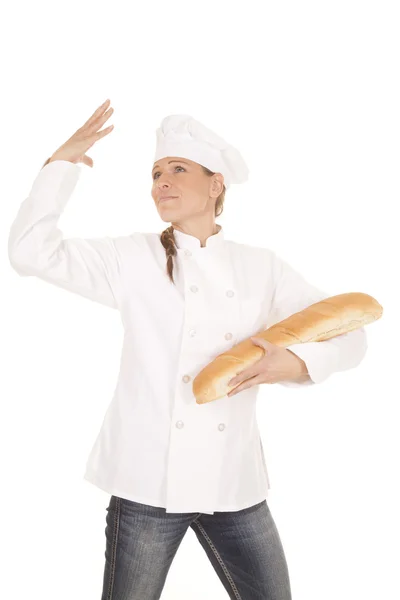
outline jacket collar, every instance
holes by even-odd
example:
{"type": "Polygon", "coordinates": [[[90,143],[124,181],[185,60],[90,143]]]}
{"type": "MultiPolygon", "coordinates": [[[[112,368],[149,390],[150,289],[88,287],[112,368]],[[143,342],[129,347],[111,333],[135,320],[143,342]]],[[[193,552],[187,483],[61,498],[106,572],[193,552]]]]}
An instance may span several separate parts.
{"type": "MultiPolygon", "coordinates": [[[[200,244],[200,240],[196,237],[182,232],[178,230],[174,229],[175,242],[178,249],[187,249],[192,250],[203,249],[200,244]]],[[[223,246],[224,240],[224,232],[222,226],[218,225],[219,230],[214,234],[208,237],[206,241],[206,247],[215,249],[223,246]]]]}

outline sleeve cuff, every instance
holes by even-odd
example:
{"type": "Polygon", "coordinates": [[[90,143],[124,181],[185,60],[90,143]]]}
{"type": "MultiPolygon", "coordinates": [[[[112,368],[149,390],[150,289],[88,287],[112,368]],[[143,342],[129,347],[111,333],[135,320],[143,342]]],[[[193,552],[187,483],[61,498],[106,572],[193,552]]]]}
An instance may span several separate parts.
{"type": "MultiPolygon", "coordinates": [[[[309,342],[288,346],[287,349],[294,353],[305,362],[310,377],[312,381],[301,383],[297,383],[295,387],[315,383],[320,383],[328,378],[333,372],[337,371],[339,350],[336,346],[325,342],[309,342]]],[[[287,382],[292,384],[295,382],[287,382]]]]}

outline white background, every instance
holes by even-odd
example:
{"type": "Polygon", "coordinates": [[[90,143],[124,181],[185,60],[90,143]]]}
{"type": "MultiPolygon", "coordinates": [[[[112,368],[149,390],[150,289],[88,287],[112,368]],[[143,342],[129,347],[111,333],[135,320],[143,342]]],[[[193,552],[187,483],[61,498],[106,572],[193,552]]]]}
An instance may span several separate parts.
{"type": "MultiPolygon", "coordinates": [[[[2,25],[2,137],[1,268],[2,278],[1,477],[2,597],[12,600],[23,598],[100,600],[105,556],[105,516],[110,496],[83,480],[85,462],[100,427],[116,384],[123,333],[119,313],[32,277],[21,279],[8,263],[7,242],[10,226],[45,160],[81,126],[104,100],[111,99],[113,132],[87,151],[94,161],[93,169],[83,166],[80,180],[58,224],[66,237],[128,234],[134,231],[162,231],[168,224],[160,219],[150,194],[155,132],[164,116],[176,113],[191,114],[240,149],[250,169],[249,182],[228,189],[223,215],[216,220],[224,227],[226,239],[272,248],[315,285],[334,294],[360,290],[375,297],[385,310],[382,319],[367,326],[368,353],[358,368],[335,374],[321,384],[299,390],[263,385],[258,398],[258,416],[272,486],[268,501],[283,542],[290,573],[293,600],[399,598],[399,524],[398,346],[399,253],[397,212],[399,204],[399,19],[397,2],[340,0],[333,2],[150,2],[42,2],[9,4],[2,25]]],[[[163,600],[225,600],[227,594],[190,528],[173,561],[162,596],[163,600]]]]}

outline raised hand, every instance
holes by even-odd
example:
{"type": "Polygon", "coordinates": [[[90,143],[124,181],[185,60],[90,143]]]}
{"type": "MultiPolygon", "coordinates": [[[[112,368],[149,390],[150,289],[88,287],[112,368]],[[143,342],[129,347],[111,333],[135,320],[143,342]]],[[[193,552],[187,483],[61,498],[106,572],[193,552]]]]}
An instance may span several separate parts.
{"type": "Polygon", "coordinates": [[[104,102],[80,128],[61,146],[57,149],[49,159],[45,162],[43,166],[55,160],[64,160],[76,163],[83,163],[90,167],[94,167],[92,158],[86,155],[87,150],[93,146],[97,141],[110,133],[113,129],[113,125],[101,130],[100,129],[113,113],[113,107],[106,110],[110,103],[109,99],[104,102]]]}

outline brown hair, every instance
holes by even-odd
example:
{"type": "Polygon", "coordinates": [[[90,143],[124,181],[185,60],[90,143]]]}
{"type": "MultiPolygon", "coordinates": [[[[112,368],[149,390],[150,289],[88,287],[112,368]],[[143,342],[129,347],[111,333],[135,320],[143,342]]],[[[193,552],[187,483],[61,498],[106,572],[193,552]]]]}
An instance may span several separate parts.
{"type": "MultiPolygon", "coordinates": [[[[173,225],[171,225],[161,233],[160,238],[161,242],[164,247],[166,252],[167,262],[167,273],[172,283],[174,283],[173,274],[173,257],[177,254],[174,235],[173,233],[174,229],[173,225]]],[[[225,197],[226,188],[224,186],[223,190],[216,200],[215,211],[215,217],[219,216],[223,212],[223,208],[225,197]]],[[[206,175],[211,176],[215,174],[215,173],[202,165],[201,165],[203,170],[206,175]]]]}

